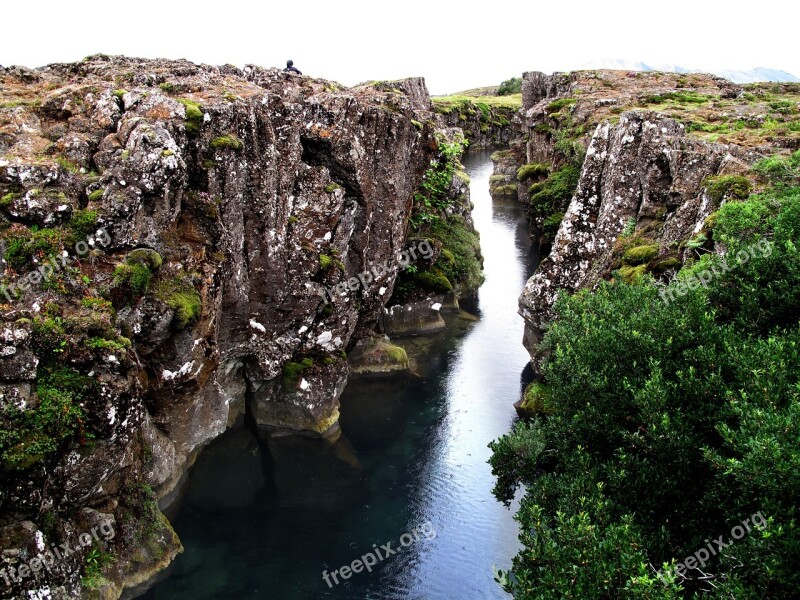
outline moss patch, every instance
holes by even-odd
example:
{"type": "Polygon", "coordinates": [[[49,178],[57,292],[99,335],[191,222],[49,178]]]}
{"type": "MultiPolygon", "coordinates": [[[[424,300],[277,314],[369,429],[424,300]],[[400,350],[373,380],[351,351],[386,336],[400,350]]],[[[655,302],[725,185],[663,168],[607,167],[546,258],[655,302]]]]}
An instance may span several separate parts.
{"type": "Polygon", "coordinates": [[[202,307],[201,296],[187,277],[176,277],[157,283],[155,291],[155,295],[166,304],[175,311],[173,326],[179,331],[184,329],[201,315],[202,307]]]}
{"type": "Polygon", "coordinates": [[[535,178],[544,177],[548,176],[550,172],[550,168],[547,164],[532,162],[520,167],[517,171],[516,176],[518,181],[535,178]]]}
{"type": "Polygon", "coordinates": [[[227,135],[220,136],[210,141],[210,147],[213,149],[231,149],[237,151],[241,150],[243,147],[242,141],[234,135],[229,134],[227,135]]]}
{"type": "Polygon", "coordinates": [[[623,262],[628,265],[637,265],[648,262],[658,254],[659,250],[659,246],[656,244],[649,244],[632,247],[626,250],[623,255],[623,262]]]}
{"type": "Polygon", "coordinates": [[[737,201],[746,200],[749,196],[752,190],[752,182],[747,178],[740,175],[722,175],[709,177],[704,182],[709,197],[717,206],[724,200],[732,200],[737,201]]]}
{"type": "Polygon", "coordinates": [[[294,388],[304,372],[313,367],[314,364],[311,358],[307,357],[298,362],[288,362],[283,366],[282,373],[284,387],[289,388],[294,388]]]}
{"type": "Polygon", "coordinates": [[[185,127],[188,134],[193,135],[198,133],[204,120],[204,115],[199,103],[181,97],[178,101],[185,106],[185,127]]]}

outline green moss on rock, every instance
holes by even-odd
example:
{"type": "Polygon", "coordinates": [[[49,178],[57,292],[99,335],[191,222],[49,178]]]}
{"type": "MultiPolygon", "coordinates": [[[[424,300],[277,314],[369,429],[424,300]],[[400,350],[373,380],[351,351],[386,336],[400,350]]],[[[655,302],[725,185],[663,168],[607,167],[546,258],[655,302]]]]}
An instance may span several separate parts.
{"type": "Polygon", "coordinates": [[[185,117],[186,119],[185,126],[187,133],[193,135],[198,133],[204,120],[204,114],[199,103],[185,98],[179,98],[178,101],[185,106],[185,117]]]}
{"type": "Polygon", "coordinates": [[[747,178],[740,175],[721,175],[706,178],[704,182],[709,198],[718,205],[724,200],[733,200],[737,201],[746,200],[749,196],[752,190],[752,182],[747,178]]]}
{"type": "Polygon", "coordinates": [[[650,244],[646,245],[635,246],[626,250],[623,255],[623,262],[628,265],[637,265],[648,262],[658,254],[659,250],[659,246],[656,244],[650,244]]]}
{"type": "Polygon", "coordinates": [[[210,142],[210,147],[213,149],[231,149],[237,151],[241,150],[244,147],[242,142],[237,136],[230,134],[220,136],[214,139],[210,142]]]}
{"type": "Polygon", "coordinates": [[[520,167],[517,171],[516,176],[518,181],[546,176],[550,173],[550,168],[547,164],[532,162],[520,167]]]}
{"type": "Polygon", "coordinates": [[[297,383],[304,372],[313,367],[313,360],[307,357],[297,362],[287,362],[283,367],[282,371],[283,383],[286,388],[293,388],[297,383]]]}
{"type": "Polygon", "coordinates": [[[161,281],[156,286],[155,295],[176,312],[173,321],[174,327],[179,331],[184,329],[201,315],[202,303],[201,297],[189,279],[185,277],[179,276],[161,281]]]}

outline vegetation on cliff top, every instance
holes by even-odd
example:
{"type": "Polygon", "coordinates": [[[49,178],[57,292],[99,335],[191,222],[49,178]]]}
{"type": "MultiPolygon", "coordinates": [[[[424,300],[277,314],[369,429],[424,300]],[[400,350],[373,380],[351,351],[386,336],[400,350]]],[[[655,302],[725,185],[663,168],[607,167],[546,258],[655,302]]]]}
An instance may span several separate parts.
{"type": "MultiPolygon", "coordinates": [[[[708,252],[665,287],[644,276],[637,283],[603,282],[598,289],[560,297],[555,308],[557,318],[543,340],[547,408],[551,410],[491,444],[497,498],[509,502],[520,484],[527,490],[518,514],[524,548],[514,560],[511,573],[499,573],[498,580],[518,599],[560,599],[567,588],[576,597],[595,597],[598,589],[615,598],[796,598],[800,592],[800,534],[795,524],[800,520],[800,452],[797,438],[800,425],[800,264],[797,247],[800,232],[800,152],[789,158],[773,158],[757,167],[773,186],[743,201],[731,200],[720,209],[708,234],[727,248],[724,257],[708,252]],[[735,527],[758,512],[763,516],[763,526],[749,528],[736,542],[707,555],[706,564],[684,560],[721,535],[729,543],[735,527]],[[687,280],[703,272],[715,274],[707,286],[685,286],[687,280]],[[755,243],[770,242],[770,252],[749,253],[755,243]],[[750,257],[746,262],[732,259],[743,251],[750,257]]],[[[627,258],[635,264],[650,257],[654,248],[639,245],[626,251],[627,258]]]]}

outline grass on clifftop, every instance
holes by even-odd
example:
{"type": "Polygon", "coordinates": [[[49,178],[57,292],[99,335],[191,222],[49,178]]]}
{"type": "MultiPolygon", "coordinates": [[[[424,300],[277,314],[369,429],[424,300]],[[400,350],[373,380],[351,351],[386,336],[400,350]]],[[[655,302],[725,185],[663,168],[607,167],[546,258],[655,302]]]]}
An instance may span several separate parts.
{"type": "Polygon", "coordinates": [[[522,94],[513,94],[504,96],[472,96],[460,95],[438,96],[431,98],[435,110],[440,113],[447,114],[466,105],[482,103],[486,104],[489,108],[507,108],[515,111],[521,108],[522,102],[522,94]]]}

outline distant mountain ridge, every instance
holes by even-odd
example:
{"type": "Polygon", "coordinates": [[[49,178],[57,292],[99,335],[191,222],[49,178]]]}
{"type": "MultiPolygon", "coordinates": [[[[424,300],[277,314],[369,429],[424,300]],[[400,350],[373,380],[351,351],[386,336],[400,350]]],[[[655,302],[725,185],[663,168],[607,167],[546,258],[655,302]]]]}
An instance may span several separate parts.
{"type": "MultiPolygon", "coordinates": [[[[713,71],[712,73],[730,80],[736,83],[768,82],[800,82],[800,78],[786,71],[763,67],[758,67],[747,71],[741,70],[733,70],[713,71]]],[[[599,59],[581,65],[580,69],[617,69],[637,71],[662,71],[680,73],[693,73],[706,72],[698,69],[690,69],[677,65],[649,65],[640,61],[631,61],[623,59],[599,59]]]]}

